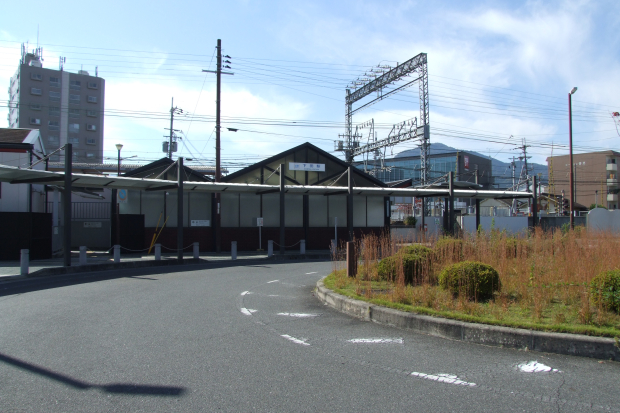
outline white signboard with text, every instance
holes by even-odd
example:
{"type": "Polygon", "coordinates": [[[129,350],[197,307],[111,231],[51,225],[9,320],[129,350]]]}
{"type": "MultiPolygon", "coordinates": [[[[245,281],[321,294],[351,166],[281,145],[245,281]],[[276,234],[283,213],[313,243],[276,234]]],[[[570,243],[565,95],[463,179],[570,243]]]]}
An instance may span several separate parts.
{"type": "Polygon", "coordinates": [[[290,162],[289,165],[289,170],[296,171],[308,171],[321,172],[325,172],[325,164],[311,163],[296,163],[290,162]]]}
{"type": "Polygon", "coordinates": [[[191,220],[190,226],[195,227],[209,227],[210,225],[210,220],[191,220]]]}
{"type": "Polygon", "coordinates": [[[263,219],[262,217],[258,217],[257,220],[257,225],[258,227],[262,227],[263,225],[263,219]]]}

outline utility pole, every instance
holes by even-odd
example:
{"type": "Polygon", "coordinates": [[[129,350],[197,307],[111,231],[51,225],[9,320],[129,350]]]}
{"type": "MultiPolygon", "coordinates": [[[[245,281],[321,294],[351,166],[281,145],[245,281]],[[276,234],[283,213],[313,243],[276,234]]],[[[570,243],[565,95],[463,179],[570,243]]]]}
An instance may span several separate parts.
{"type": "MultiPolygon", "coordinates": [[[[222,56],[221,39],[218,39],[216,48],[217,52],[217,66],[215,71],[207,70],[202,69],[202,72],[215,73],[216,75],[216,133],[216,159],[215,182],[220,182],[221,178],[221,145],[220,147],[221,138],[220,134],[221,130],[221,124],[220,120],[221,110],[221,74],[233,75],[234,73],[222,71],[222,56]]],[[[214,223],[216,252],[221,252],[221,193],[217,192],[215,195],[215,218],[214,223]]],[[[226,55],[225,58],[230,59],[230,56],[226,55]]],[[[231,63],[229,59],[224,63],[231,63]]],[[[230,66],[223,66],[226,68],[230,68],[230,66]]]]}
{"type": "Polygon", "coordinates": [[[172,100],[170,112],[170,129],[167,155],[169,159],[172,159],[173,145],[173,139],[177,138],[175,137],[174,132],[179,130],[177,130],[173,129],[174,115],[183,113],[183,110],[177,107],[174,107],[173,98],[172,99],[172,100]]]}

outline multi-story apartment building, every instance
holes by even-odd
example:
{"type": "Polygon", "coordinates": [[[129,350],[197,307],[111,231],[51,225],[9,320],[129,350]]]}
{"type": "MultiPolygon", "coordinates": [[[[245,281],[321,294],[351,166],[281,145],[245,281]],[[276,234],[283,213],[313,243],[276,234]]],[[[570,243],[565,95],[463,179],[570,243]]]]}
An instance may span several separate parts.
{"type": "MultiPolygon", "coordinates": [[[[573,154],[573,161],[574,187],[575,202],[587,207],[595,203],[610,209],[617,209],[619,204],[618,199],[619,186],[618,181],[618,165],[620,161],[620,153],[612,150],[607,151],[573,154]]],[[[569,197],[570,190],[569,179],[569,155],[548,157],[547,160],[550,177],[553,176],[549,183],[550,191],[554,191],[554,195],[559,196],[564,192],[565,199],[569,197]]]]}
{"type": "MultiPolygon", "coordinates": [[[[90,76],[88,72],[81,70],[76,74],[65,71],[42,68],[41,48],[29,54],[22,45],[22,57],[17,71],[11,79],[9,90],[9,111],[8,120],[10,128],[22,128],[39,129],[47,152],[51,152],[67,143],[73,144],[73,162],[84,162],[101,163],[103,156],[104,105],[105,89],[105,80],[96,76],[90,76]]],[[[52,161],[62,161],[65,155],[62,151],[52,156],[52,161]]]]}

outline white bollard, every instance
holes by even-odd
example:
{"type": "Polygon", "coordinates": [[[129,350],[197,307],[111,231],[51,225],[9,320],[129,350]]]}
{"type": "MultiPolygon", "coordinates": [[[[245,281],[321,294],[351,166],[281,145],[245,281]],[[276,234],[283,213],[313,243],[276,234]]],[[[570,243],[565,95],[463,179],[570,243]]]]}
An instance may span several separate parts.
{"type": "Polygon", "coordinates": [[[194,242],[193,245],[193,258],[195,259],[199,259],[199,242],[194,242]]]}
{"type": "Polygon", "coordinates": [[[157,261],[161,260],[161,244],[158,243],[154,245],[155,249],[154,253],[155,257],[156,262],[157,261]]]}
{"type": "Polygon", "coordinates": [[[21,249],[20,252],[20,275],[24,276],[29,274],[29,249],[21,249]]]}
{"type": "Polygon", "coordinates": [[[302,254],[302,255],[306,253],[306,242],[305,240],[301,240],[300,243],[300,254],[302,254]]]}
{"type": "Polygon", "coordinates": [[[237,258],[237,241],[232,241],[231,244],[231,258],[232,260],[236,260],[237,258]]]}
{"type": "Polygon", "coordinates": [[[119,263],[120,261],[120,245],[114,245],[114,263],[119,263]]]}
{"type": "Polygon", "coordinates": [[[82,265],[86,265],[87,263],[87,247],[85,246],[80,246],[79,249],[79,264],[82,265]]]}
{"type": "Polygon", "coordinates": [[[268,257],[272,257],[273,255],[273,240],[269,240],[268,243],[268,257]]]}

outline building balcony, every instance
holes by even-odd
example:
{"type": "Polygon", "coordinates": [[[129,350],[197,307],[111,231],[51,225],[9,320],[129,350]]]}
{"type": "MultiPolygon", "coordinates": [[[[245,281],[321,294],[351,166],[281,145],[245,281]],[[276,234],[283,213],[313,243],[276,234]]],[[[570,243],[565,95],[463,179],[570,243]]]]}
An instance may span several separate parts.
{"type": "Polygon", "coordinates": [[[618,200],[618,194],[607,194],[607,201],[610,202],[617,202],[618,200]]]}
{"type": "Polygon", "coordinates": [[[606,170],[609,171],[617,171],[618,169],[618,165],[614,163],[608,163],[606,167],[606,170]]]}
{"type": "Polygon", "coordinates": [[[608,178],[607,181],[607,186],[618,186],[618,180],[615,178],[608,178]]]}

